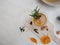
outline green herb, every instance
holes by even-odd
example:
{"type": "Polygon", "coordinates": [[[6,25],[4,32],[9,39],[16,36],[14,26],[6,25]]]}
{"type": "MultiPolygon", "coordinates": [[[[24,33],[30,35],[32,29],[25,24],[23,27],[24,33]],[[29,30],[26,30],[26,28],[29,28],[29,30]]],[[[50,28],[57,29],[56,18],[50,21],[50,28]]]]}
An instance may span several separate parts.
{"type": "Polygon", "coordinates": [[[20,31],[23,32],[25,31],[24,27],[19,27],[20,31]]]}
{"type": "Polygon", "coordinates": [[[39,34],[38,29],[34,29],[34,31],[38,34],[39,34]]]}
{"type": "Polygon", "coordinates": [[[31,20],[30,25],[32,25],[32,21],[31,20]]]}
{"type": "Polygon", "coordinates": [[[36,19],[38,19],[42,16],[40,15],[39,14],[39,10],[41,9],[37,9],[39,7],[35,7],[37,8],[35,10],[34,8],[34,13],[31,15],[29,15],[36,19]]]}

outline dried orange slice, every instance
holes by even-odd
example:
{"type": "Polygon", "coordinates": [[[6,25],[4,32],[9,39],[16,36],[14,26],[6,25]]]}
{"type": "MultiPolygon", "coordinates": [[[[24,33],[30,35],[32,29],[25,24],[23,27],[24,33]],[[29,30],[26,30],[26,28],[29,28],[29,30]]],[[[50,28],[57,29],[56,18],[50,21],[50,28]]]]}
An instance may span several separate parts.
{"type": "Polygon", "coordinates": [[[49,41],[51,41],[49,36],[44,36],[41,38],[41,42],[44,44],[47,44],[51,42],[49,41]]]}
{"type": "Polygon", "coordinates": [[[37,40],[35,38],[31,37],[30,39],[32,42],[37,44],[37,40]]]}
{"type": "Polygon", "coordinates": [[[47,19],[45,15],[46,14],[40,13],[39,14],[41,17],[37,19],[34,18],[33,20],[35,25],[40,26],[42,26],[46,23],[47,19]]]}

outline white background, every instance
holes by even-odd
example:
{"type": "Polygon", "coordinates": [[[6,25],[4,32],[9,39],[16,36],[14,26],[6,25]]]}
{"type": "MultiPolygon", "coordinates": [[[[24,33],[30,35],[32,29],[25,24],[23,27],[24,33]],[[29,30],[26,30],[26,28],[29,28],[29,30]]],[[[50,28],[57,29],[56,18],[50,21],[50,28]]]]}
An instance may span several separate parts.
{"type": "MultiPolygon", "coordinates": [[[[0,45],[30,45],[28,44],[32,45],[34,44],[32,44],[27,41],[26,42],[26,37],[28,36],[25,36],[26,34],[24,34],[23,32],[23,36],[19,35],[21,34],[19,30],[20,23],[23,18],[23,16],[28,15],[29,15],[32,10],[37,6],[39,7],[42,12],[46,13],[46,14],[48,18],[48,20],[50,20],[54,25],[54,26],[58,28],[59,26],[60,28],[60,24],[55,21],[57,16],[60,15],[60,7],[55,7],[47,5],[41,1],[39,0],[0,0],[0,45]],[[22,39],[20,38],[23,37],[22,39]],[[21,20],[21,18],[22,18],[22,19],[21,20]],[[25,38],[24,39],[24,37],[25,37],[25,38]]],[[[32,33],[26,35],[30,36],[34,36],[33,37],[35,36],[37,38],[34,34],[33,35],[32,33]]],[[[52,43],[51,45],[53,45],[52,43]]],[[[55,31],[55,30],[54,29],[54,31],[55,31]]],[[[55,44],[54,43],[54,45],[55,45],[55,44]]]]}

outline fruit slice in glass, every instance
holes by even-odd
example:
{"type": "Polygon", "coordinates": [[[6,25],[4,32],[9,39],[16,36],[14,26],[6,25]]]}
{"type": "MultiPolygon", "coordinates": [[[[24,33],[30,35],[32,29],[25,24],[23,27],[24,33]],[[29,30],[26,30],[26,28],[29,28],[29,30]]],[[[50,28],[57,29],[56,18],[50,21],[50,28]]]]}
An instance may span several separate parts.
{"type": "Polygon", "coordinates": [[[33,20],[34,24],[38,26],[43,26],[47,21],[47,19],[45,15],[46,14],[40,13],[39,14],[41,17],[37,19],[33,18],[33,20]]]}

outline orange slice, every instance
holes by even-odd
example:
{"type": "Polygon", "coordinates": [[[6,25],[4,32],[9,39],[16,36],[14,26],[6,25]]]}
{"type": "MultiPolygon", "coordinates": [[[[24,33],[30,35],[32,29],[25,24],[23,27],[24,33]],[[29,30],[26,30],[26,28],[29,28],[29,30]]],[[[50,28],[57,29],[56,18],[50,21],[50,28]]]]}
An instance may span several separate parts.
{"type": "Polygon", "coordinates": [[[38,19],[33,19],[35,25],[40,26],[42,26],[46,23],[47,19],[45,15],[46,14],[40,13],[38,14],[42,16],[38,19]]]}
{"type": "Polygon", "coordinates": [[[41,38],[41,42],[44,44],[46,44],[50,43],[51,40],[50,40],[49,36],[44,36],[41,38]]]}
{"type": "Polygon", "coordinates": [[[32,42],[37,44],[37,40],[35,38],[31,37],[30,39],[32,42]]]}

